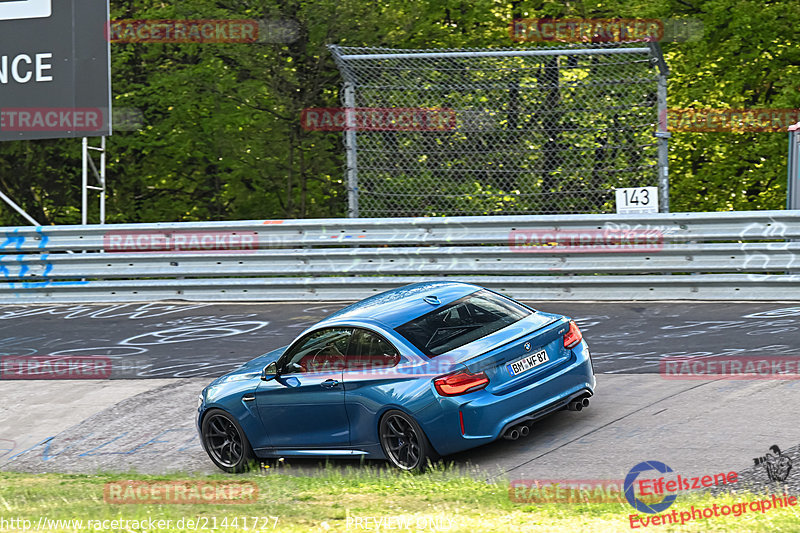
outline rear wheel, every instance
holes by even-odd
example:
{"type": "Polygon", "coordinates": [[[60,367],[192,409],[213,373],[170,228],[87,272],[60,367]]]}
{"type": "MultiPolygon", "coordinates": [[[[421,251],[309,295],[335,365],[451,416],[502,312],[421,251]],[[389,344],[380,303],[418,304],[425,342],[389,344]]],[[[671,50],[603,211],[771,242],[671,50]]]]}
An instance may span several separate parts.
{"type": "Polygon", "coordinates": [[[424,470],[429,460],[435,459],[436,455],[426,436],[416,421],[410,416],[399,410],[391,410],[384,414],[379,425],[380,442],[385,455],[394,466],[403,470],[420,472],[424,470]]]}
{"type": "Polygon", "coordinates": [[[221,469],[229,473],[236,473],[243,472],[249,469],[255,457],[250,444],[241,427],[231,414],[219,409],[212,409],[203,417],[202,430],[202,435],[204,447],[212,461],[221,469]]]}

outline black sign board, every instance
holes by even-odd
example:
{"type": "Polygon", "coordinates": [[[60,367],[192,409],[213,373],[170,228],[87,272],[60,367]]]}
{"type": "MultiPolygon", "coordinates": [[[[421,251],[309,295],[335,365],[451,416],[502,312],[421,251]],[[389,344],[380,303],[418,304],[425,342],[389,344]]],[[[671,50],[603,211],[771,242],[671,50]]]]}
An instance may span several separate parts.
{"type": "Polygon", "coordinates": [[[7,140],[102,136],[111,134],[110,50],[107,35],[109,16],[109,0],[0,0],[0,141],[7,140]]]}

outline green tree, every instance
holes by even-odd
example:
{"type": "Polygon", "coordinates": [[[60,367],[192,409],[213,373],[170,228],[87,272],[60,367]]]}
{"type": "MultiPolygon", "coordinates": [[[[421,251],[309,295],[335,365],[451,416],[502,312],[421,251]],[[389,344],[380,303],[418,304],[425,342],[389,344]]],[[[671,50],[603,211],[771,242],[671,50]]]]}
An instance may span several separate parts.
{"type": "MultiPolygon", "coordinates": [[[[166,3],[159,0],[112,0],[112,19],[255,19],[296,21],[296,38],[284,43],[224,44],[112,44],[113,95],[115,106],[137,108],[143,112],[144,124],[140,130],[118,132],[109,139],[109,182],[108,219],[112,222],[131,222],[344,216],[346,203],[342,134],[304,131],[298,119],[303,108],[339,106],[340,76],[325,46],[330,43],[408,48],[512,46],[507,27],[513,17],[654,18],[695,18],[703,21],[705,32],[702,40],[663,45],[670,68],[669,99],[670,107],[800,108],[800,48],[796,45],[800,16],[795,0],[672,0],[655,3],[645,0],[494,1],[350,0],[197,0],[166,3]]],[[[670,143],[672,210],[780,209],[785,203],[786,133],[675,133],[670,143]]],[[[80,221],[80,140],[14,141],[0,145],[0,187],[42,223],[72,224],[80,221]]],[[[4,205],[0,210],[0,223],[11,225],[25,222],[4,205]]]]}

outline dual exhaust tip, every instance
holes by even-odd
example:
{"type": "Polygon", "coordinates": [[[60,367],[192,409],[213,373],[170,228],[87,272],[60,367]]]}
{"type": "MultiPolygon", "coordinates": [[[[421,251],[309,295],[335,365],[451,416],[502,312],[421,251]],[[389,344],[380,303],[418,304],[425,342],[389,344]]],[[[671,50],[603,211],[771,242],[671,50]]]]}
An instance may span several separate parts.
{"type": "MultiPolygon", "coordinates": [[[[504,439],[509,440],[516,440],[522,437],[528,436],[530,432],[530,426],[526,424],[522,424],[515,426],[513,426],[507,430],[503,436],[504,439]]],[[[567,405],[567,409],[574,411],[580,411],[589,406],[590,401],[588,396],[585,396],[572,401],[567,405]]]]}
{"type": "Polygon", "coordinates": [[[521,437],[525,437],[529,435],[530,431],[530,427],[525,424],[521,424],[521,425],[510,427],[503,436],[507,440],[516,440],[521,437]]]}
{"type": "Polygon", "coordinates": [[[590,402],[588,397],[583,397],[570,402],[567,407],[570,411],[580,411],[584,408],[588,407],[590,402]]]}

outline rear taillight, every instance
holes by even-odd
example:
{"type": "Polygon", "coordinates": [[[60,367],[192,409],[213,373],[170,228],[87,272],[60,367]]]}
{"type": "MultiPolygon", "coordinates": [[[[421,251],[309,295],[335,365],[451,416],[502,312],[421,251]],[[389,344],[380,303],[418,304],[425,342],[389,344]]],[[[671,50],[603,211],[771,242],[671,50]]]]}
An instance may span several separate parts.
{"type": "Polygon", "coordinates": [[[571,348],[575,346],[582,341],[582,334],[574,321],[570,321],[569,326],[569,330],[564,336],[563,344],[565,348],[571,348]]]}
{"type": "Polygon", "coordinates": [[[465,394],[471,392],[485,388],[490,381],[484,372],[472,373],[466,371],[462,371],[456,373],[441,377],[434,380],[435,387],[438,393],[444,396],[453,396],[465,394]]]}

